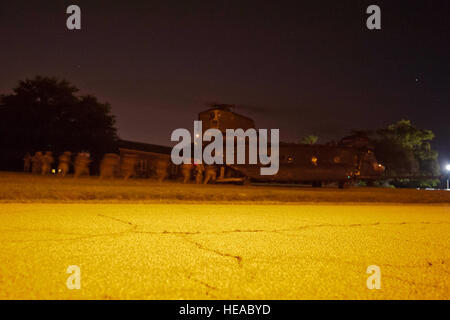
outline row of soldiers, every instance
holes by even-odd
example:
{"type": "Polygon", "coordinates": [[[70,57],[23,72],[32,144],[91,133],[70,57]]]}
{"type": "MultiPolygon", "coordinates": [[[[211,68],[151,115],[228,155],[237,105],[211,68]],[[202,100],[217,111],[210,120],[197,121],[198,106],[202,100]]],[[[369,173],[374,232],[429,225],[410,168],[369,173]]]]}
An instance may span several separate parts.
{"type": "Polygon", "coordinates": [[[182,174],[184,183],[188,183],[191,179],[192,173],[194,173],[195,179],[196,184],[207,184],[211,181],[215,181],[217,176],[216,167],[212,165],[207,165],[206,167],[202,164],[182,164],[181,169],[182,174]]]}
{"type": "MultiPolygon", "coordinates": [[[[125,154],[121,163],[120,161],[120,157],[116,154],[109,153],[104,156],[100,166],[100,178],[111,178],[117,176],[119,168],[125,180],[136,175],[136,170],[137,156],[125,154]]],[[[196,183],[199,184],[203,183],[206,184],[211,181],[216,181],[216,168],[210,165],[205,168],[203,164],[199,164],[195,165],[191,164],[183,164],[181,167],[181,172],[183,176],[183,182],[188,183],[191,179],[193,172],[194,174],[196,183]]],[[[154,165],[155,165],[154,169],[158,181],[161,182],[166,179],[168,175],[169,164],[168,160],[160,159],[155,161],[154,165]]]]}
{"type": "MultiPolygon", "coordinates": [[[[71,161],[72,152],[66,151],[58,157],[58,163],[57,172],[60,176],[66,176],[69,171],[71,163],[74,167],[74,176],[78,177],[82,175],[89,175],[89,164],[91,163],[90,154],[87,152],[78,152],[73,163],[71,161]]],[[[47,175],[52,173],[56,173],[52,168],[55,161],[52,151],[45,152],[37,151],[32,157],[28,152],[24,158],[24,172],[31,172],[35,174],[47,175]]]]}
{"type": "MultiPolygon", "coordinates": [[[[69,151],[62,153],[58,158],[58,166],[56,172],[52,167],[55,161],[51,151],[47,151],[45,154],[38,150],[32,157],[28,152],[24,158],[24,171],[36,174],[49,175],[47,174],[56,173],[64,177],[69,171],[72,164],[74,168],[74,177],[78,177],[90,174],[89,166],[92,161],[89,152],[80,152],[76,154],[73,164],[71,160],[73,154],[69,151]]],[[[126,180],[137,175],[136,168],[138,160],[136,155],[131,154],[127,154],[121,157],[113,153],[106,153],[100,164],[100,178],[103,179],[121,176],[126,180]]],[[[181,167],[181,172],[183,176],[183,182],[188,183],[194,174],[196,184],[206,183],[216,180],[216,170],[214,166],[205,166],[202,164],[183,164],[181,167]]],[[[163,159],[155,161],[154,171],[159,182],[164,180],[168,177],[169,162],[163,159]]]]}
{"type": "MultiPolygon", "coordinates": [[[[136,155],[132,154],[126,154],[121,157],[118,155],[113,153],[109,153],[104,155],[100,165],[100,179],[109,178],[113,178],[121,175],[125,179],[123,180],[128,180],[129,178],[137,176],[136,166],[137,168],[138,159],[136,155]]],[[[159,159],[154,164],[154,169],[157,178],[160,183],[167,178],[168,174],[169,164],[167,160],[159,159]]]]}
{"type": "MultiPolygon", "coordinates": [[[[47,175],[51,173],[56,173],[64,177],[69,172],[71,165],[73,165],[74,171],[74,177],[79,177],[85,175],[90,176],[90,165],[92,161],[90,154],[87,152],[81,152],[77,153],[73,162],[72,161],[72,154],[69,150],[61,154],[58,159],[58,164],[57,171],[51,168],[55,161],[55,160],[51,151],[47,151],[44,155],[40,150],[32,156],[28,153],[24,156],[24,171],[36,174],[47,175]]],[[[120,157],[116,154],[106,154],[101,162],[100,169],[100,177],[105,178],[117,176],[120,162],[120,157]]],[[[136,160],[132,157],[125,157],[122,162],[120,167],[125,179],[127,179],[135,174],[135,168],[136,160]]]]}

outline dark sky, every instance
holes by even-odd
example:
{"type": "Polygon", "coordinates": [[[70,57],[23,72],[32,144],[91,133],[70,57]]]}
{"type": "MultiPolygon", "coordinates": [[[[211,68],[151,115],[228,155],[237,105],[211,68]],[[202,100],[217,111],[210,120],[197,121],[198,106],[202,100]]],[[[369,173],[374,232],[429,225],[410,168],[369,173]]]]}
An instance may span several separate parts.
{"type": "Polygon", "coordinates": [[[0,68],[0,93],[8,93],[18,80],[38,74],[65,78],[80,88],[82,93],[91,93],[110,103],[117,120],[121,138],[159,144],[170,145],[170,132],[179,127],[192,128],[194,119],[208,101],[254,106],[254,108],[235,110],[252,117],[259,128],[279,128],[282,141],[295,141],[307,134],[317,134],[322,142],[343,137],[352,129],[371,129],[387,125],[402,118],[411,119],[417,126],[433,130],[437,136],[435,146],[441,154],[441,162],[450,161],[450,113],[449,108],[450,0],[398,1],[265,1],[92,1],[48,1],[0,0],[0,68]],[[82,31],[69,31],[66,27],[66,6],[78,3],[82,12],[82,31]],[[380,5],[382,13],[382,30],[371,31],[366,28],[366,7],[371,4],[380,5]]]}

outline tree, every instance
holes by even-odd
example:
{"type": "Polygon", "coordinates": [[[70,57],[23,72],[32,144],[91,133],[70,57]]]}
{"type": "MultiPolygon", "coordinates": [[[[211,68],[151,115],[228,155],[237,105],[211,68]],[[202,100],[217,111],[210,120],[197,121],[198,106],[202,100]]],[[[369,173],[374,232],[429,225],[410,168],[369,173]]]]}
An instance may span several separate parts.
{"type": "Polygon", "coordinates": [[[21,160],[26,152],[45,151],[62,152],[68,150],[74,152],[85,150],[95,155],[116,150],[117,132],[115,125],[115,118],[111,113],[111,106],[107,103],[100,103],[94,96],[88,95],[77,96],[79,90],[67,81],[49,77],[36,76],[35,78],[19,81],[18,86],[14,88],[12,94],[0,96],[0,146],[4,153],[1,165],[4,169],[17,169],[21,164],[21,160]]]}
{"type": "MultiPolygon", "coordinates": [[[[410,176],[417,177],[412,183],[410,178],[408,181],[409,185],[422,186],[431,186],[435,185],[436,181],[425,178],[432,176],[438,176],[440,172],[438,161],[438,153],[434,150],[432,150],[430,142],[436,137],[431,130],[420,129],[413,125],[410,120],[401,120],[384,128],[379,129],[373,132],[366,132],[375,148],[375,154],[378,160],[386,166],[386,174],[389,176],[410,176]]],[[[405,180],[398,180],[402,183],[405,184],[405,180]]]]}
{"type": "Polygon", "coordinates": [[[314,135],[308,135],[304,137],[303,137],[300,142],[303,144],[308,144],[312,145],[316,143],[318,140],[318,136],[314,135]]]}

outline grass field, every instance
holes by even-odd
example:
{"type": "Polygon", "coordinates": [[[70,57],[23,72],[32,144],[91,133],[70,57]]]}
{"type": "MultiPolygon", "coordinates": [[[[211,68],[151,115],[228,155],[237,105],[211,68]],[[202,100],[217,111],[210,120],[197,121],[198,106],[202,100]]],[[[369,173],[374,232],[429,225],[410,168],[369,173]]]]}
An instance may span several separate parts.
{"type": "Polygon", "coordinates": [[[149,202],[153,203],[196,202],[241,202],[274,203],[297,202],[322,202],[355,203],[371,202],[390,203],[450,203],[450,192],[442,190],[426,190],[355,187],[342,190],[337,188],[312,188],[296,186],[251,186],[229,185],[200,185],[190,184],[186,185],[176,182],[167,182],[159,183],[153,180],[143,179],[132,179],[125,181],[119,179],[107,180],[101,180],[97,177],[88,177],[76,179],[69,177],[64,178],[53,176],[43,177],[20,173],[0,172],[0,202],[86,202],[149,202]]]}

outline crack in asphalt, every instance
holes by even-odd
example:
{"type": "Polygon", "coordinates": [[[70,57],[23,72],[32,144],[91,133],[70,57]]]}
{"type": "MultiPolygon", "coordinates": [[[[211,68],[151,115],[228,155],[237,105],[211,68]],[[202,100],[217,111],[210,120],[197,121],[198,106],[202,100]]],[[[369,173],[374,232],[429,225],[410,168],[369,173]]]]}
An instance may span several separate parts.
{"type": "MultiPolygon", "coordinates": [[[[450,224],[446,222],[429,222],[425,221],[419,222],[405,222],[383,223],[377,222],[365,224],[328,224],[306,225],[295,228],[263,230],[265,229],[241,229],[217,231],[169,231],[165,230],[161,231],[144,231],[138,230],[139,226],[129,221],[101,214],[97,214],[97,216],[112,220],[131,226],[130,230],[99,234],[85,234],[65,232],[49,229],[38,229],[14,228],[15,231],[36,232],[43,231],[50,232],[55,234],[68,235],[78,235],[80,236],[75,238],[59,239],[24,240],[0,240],[0,243],[11,243],[34,242],[64,241],[81,240],[100,237],[117,236],[132,233],[158,235],[213,235],[239,233],[277,233],[299,231],[307,229],[326,227],[341,227],[345,228],[352,227],[367,227],[387,225],[400,225],[429,224],[439,225],[440,224],[450,224]]],[[[4,229],[0,229],[3,232],[14,231],[12,230],[4,229]]],[[[407,239],[398,239],[407,241],[407,239]]]]}
{"type": "Polygon", "coordinates": [[[411,222],[387,223],[373,222],[375,223],[363,224],[327,224],[309,225],[301,226],[296,228],[280,229],[273,229],[269,230],[259,229],[237,229],[233,230],[213,231],[166,231],[168,230],[160,231],[135,231],[135,233],[140,233],[158,235],[164,234],[179,235],[210,235],[219,234],[242,233],[276,233],[283,232],[298,231],[311,228],[328,227],[366,227],[384,225],[401,225],[424,224],[448,224],[445,222],[411,222]]]}
{"type": "MultiPolygon", "coordinates": [[[[332,257],[322,257],[320,258],[308,257],[308,259],[314,261],[322,263],[324,262],[338,264],[345,264],[355,268],[365,270],[365,265],[360,262],[349,261],[338,258],[332,257]]],[[[447,260],[439,260],[441,261],[431,263],[430,261],[426,261],[423,265],[406,265],[384,264],[376,264],[381,267],[404,268],[410,268],[421,269],[426,272],[426,268],[427,269],[433,266],[435,267],[441,264],[445,264],[447,260]]],[[[431,287],[436,289],[440,289],[445,288],[444,283],[442,286],[429,284],[422,282],[418,282],[411,280],[402,278],[399,276],[390,275],[383,272],[381,277],[387,278],[396,279],[414,286],[418,286],[431,287]]],[[[348,269],[347,272],[359,273],[359,271],[352,270],[348,269]]],[[[444,269],[440,269],[447,273],[449,272],[444,269]]],[[[395,271],[398,272],[398,270],[395,271]]]]}
{"type": "Polygon", "coordinates": [[[239,266],[243,266],[241,264],[243,259],[242,257],[238,255],[234,255],[229,253],[222,252],[216,249],[210,248],[194,240],[186,238],[185,236],[180,236],[186,241],[192,243],[199,249],[215,253],[223,257],[227,257],[231,258],[236,259],[237,262],[239,266]]]}
{"type": "MultiPolygon", "coordinates": [[[[83,240],[102,237],[116,237],[134,233],[137,234],[162,235],[173,235],[193,245],[200,250],[213,253],[224,258],[230,258],[237,262],[238,267],[242,267],[244,258],[240,255],[224,252],[216,248],[211,248],[190,237],[197,235],[215,235],[241,233],[275,233],[292,232],[316,228],[334,227],[339,228],[370,227],[389,225],[396,225],[400,226],[421,224],[425,225],[429,225],[450,224],[442,221],[434,222],[425,221],[411,222],[382,222],[343,224],[314,224],[299,226],[294,228],[276,229],[240,229],[216,231],[170,231],[166,230],[160,231],[147,231],[139,230],[141,226],[132,222],[111,216],[102,214],[96,216],[107,219],[129,226],[126,230],[100,234],[83,234],[71,232],[63,232],[47,228],[38,229],[14,227],[13,230],[4,229],[0,231],[12,232],[16,231],[29,232],[47,232],[60,235],[73,236],[79,236],[74,238],[60,239],[22,240],[4,241],[0,241],[0,243],[48,242],[53,241],[59,242],[66,241],[83,240]]],[[[212,298],[216,298],[213,292],[221,290],[220,289],[204,281],[195,278],[192,274],[188,274],[187,279],[201,285],[206,288],[206,294],[212,298]]],[[[439,289],[439,285],[431,285],[421,282],[417,282],[397,276],[388,275],[384,275],[385,277],[395,279],[409,284],[413,286],[424,286],[439,289]]],[[[407,268],[426,268],[438,265],[440,264],[428,262],[428,265],[402,265],[380,264],[380,266],[388,267],[407,268]]],[[[359,264],[349,261],[334,261],[334,258],[329,257],[321,262],[328,260],[337,263],[344,263],[359,267],[359,264]]],[[[397,240],[406,241],[413,241],[415,240],[403,239],[397,240]]],[[[442,264],[447,263],[443,259],[442,264]]],[[[448,272],[444,269],[443,271],[448,272]]]]}
{"type": "MultiPolygon", "coordinates": [[[[223,257],[227,257],[236,259],[239,266],[241,266],[242,261],[242,257],[238,255],[234,255],[229,253],[223,252],[216,249],[210,248],[194,240],[190,239],[189,240],[186,236],[191,234],[181,233],[180,232],[176,233],[164,232],[166,231],[163,232],[159,234],[172,234],[177,236],[181,238],[190,243],[194,244],[199,249],[215,253],[216,254],[223,257]]],[[[138,225],[131,222],[106,215],[98,214],[98,216],[111,219],[118,222],[132,226],[132,230],[128,230],[128,232],[137,233],[148,233],[146,232],[137,232],[138,225]]]]}
{"type": "Polygon", "coordinates": [[[221,290],[211,285],[204,281],[194,278],[192,272],[185,277],[189,280],[199,284],[205,287],[206,289],[205,294],[215,299],[218,297],[211,293],[211,290],[216,291],[217,291],[221,290]]]}
{"type": "MultiPolygon", "coordinates": [[[[131,225],[131,229],[118,232],[113,232],[101,234],[84,234],[68,232],[62,232],[57,230],[49,229],[31,229],[14,227],[15,231],[36,232],[43,231],[61,235],[77,235],[80,237],[61,239],[42,239],[38,240],[34,239],[30,240],[14,240],[0,241],[0,243],[18,243],[41,242],[60,242],[78,240],[83,240],[102,237],[116,236],[120,236],[134,231],[138,226],[128,221],[123,220],[108,216],[100,214],[98,216],[111,219],[125,224],[131,225]]],[[[10,231],[6,229],[0,229],[3,233],[5,231],[10,231]]]]}
{"type": "Polygon", "coordinates": [[[137,225],[132,223],[133,222],[128,221],[113,217],[106,215],[101,214],[97,214],[97,216],[98,216],[110,219],[115,221],[120,222],[124,224],[130,225],[136,227],[137,227],[137,225]]]}
{"type": "MultiPolygon", "coordinates": [[[[408,284],[415,287],[417,286],[421,286],[429,288],[440,289],[441,289],[441,287],[436,285],[426,283],[418,282],[413,281],[413,280],[401,278],[397,276],[385,275],[382,276],[385,278],[389,278],[397,280],[408,284]]],[[[443,286],[442,288],[444,288],[443,286]]]]}

